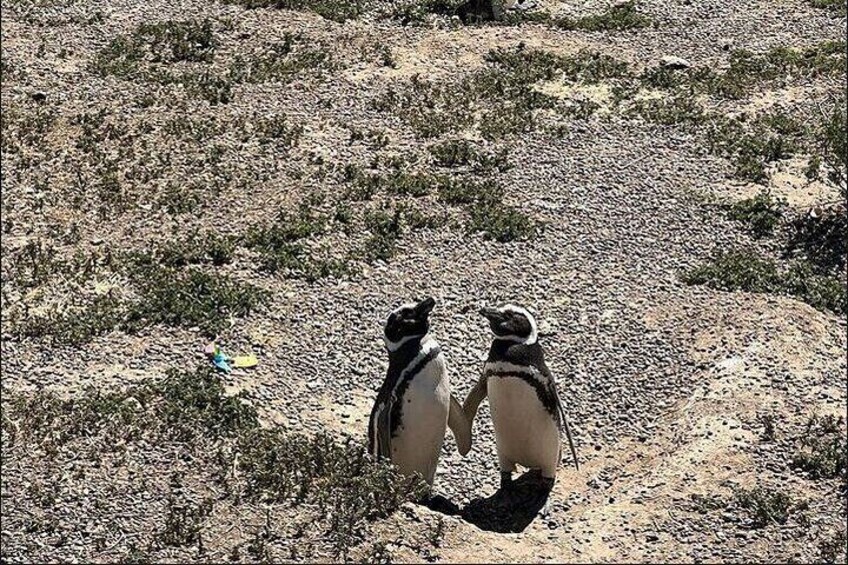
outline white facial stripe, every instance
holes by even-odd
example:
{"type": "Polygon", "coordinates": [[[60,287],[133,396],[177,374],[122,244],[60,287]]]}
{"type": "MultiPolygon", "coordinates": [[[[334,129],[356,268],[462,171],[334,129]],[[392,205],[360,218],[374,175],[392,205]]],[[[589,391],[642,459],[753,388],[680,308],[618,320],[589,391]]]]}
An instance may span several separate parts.
{"type": "MultiPolygon", "coordinates": [[[[421,335],[413,335],[405,336],[398,341],[391,341],[384,334],[383,339],[388,351],[393,352],[409,341],[421,337],[421,335]]],[[[390,315],[400,313],[402,310],[415,308],[416,303],[405,303],[392,311],[390,315]]]]}
{"type": "Polygon", "coordinates": [[[416,304],[417,303],[405,303],[400,306],[391,312],[391,314],[396,314],[401,312],[402,310],[407,309],[411,309],[415,308],[416,304]]]}
{"type": "Polygon", "coordinates": [[[545,377],[533,366],[519,365],[507,362],[499,361],[487,362],[484,366],[484,373],[488,374],[491,373],[497,374],[502,373],[520,373],[532,376],[539,382],[546,385],[545,377]]]}
{"type": "MultiPolygon", "coordinates": [[[[410,340],[422,337],[421,335],[413,335],[405,336],[398,341],[390,341],[384,334],[383,338],[386,346],[389,352],[393,352],[399,349],[399,348],[410,340]]],[[[425,338],[426,340],[426,333],[425,338]]]]}
{"type": "Polygon", "coordinates": [[[497,339],[501,339],[529,345],[536,343],[538,336],[537,324],[532,314],[524,308],[513,304],[507,304],[499,309],[500,312],[511,312],[523,315],[528,319],[531,327],[531,333],[526,337],[522,337],[513,335],[505,336],[498,336],[497,339]]]}

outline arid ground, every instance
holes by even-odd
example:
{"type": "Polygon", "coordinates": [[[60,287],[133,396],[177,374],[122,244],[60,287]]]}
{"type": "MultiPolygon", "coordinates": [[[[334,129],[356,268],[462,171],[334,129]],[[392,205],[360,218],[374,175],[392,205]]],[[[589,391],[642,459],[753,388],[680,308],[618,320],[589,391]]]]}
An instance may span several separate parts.
{"type": "Polygon", "coordinates": [[[3,562],[440,561],[473,562],[846,562],[846,480],[846,9],[840,0],[641,0],[634,2],[540,0],[534,7],[490,15],[449,0],[182,0],[176,1],[8,0],[2,7],[2,556],[3,562]],[[434,488],[457,508],[443,513],[415,503],[420,488],[363,454],[368,416],[388,363],[381,337],[385,317],[398,304],[429,295],[437,299],[432,331],[445,351],[454,393],[462,400],[479,376],[491,336],[478,308],[513,301],[535,311],[581,459],[578,471],[564,458],[544,516],[535,501],[502,503],[489,405],[480,407],[471,454],[463,458],[447,437],[434,488]],[[202,350],[213,338],[229,355],[256,353],[259,366],[218,373],[202,350]]]}

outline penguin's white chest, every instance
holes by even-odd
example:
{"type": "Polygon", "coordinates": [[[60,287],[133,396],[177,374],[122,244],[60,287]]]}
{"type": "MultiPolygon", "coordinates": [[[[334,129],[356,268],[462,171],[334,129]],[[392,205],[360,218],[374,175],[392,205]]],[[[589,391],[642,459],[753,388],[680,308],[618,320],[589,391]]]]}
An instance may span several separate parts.
{"type": "Polygon", "coordinates": [[[491,413],[495,432],[498,455],[502,471],[513,471],[516,463],[525,467],[541,469],[544,476],[554,477],[560,457],[560,441],[559,430],[553,415],[547,411],[539,398],[535,388],[520,378],[512,376],[502,377],[493,374],[488,377],[488,393],[491,413]]]}
{"type": "Polygon", "coordinates": [[[392,450],[392,460],[402,473],[409,474],[416,471],[432,484],[446,431],[450,405],[450,384],[443,356],[439,354],[424,367],[410,380],[407,388],[397,400],[401,405],[401,418],[391,442],[392,450]]]}

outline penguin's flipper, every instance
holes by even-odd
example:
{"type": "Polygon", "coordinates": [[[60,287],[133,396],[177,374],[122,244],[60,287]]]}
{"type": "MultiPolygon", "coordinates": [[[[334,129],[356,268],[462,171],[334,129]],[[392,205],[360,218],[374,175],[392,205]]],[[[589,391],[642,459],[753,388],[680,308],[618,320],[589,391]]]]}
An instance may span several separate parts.
{"type": "Polygon", "coordinates": [[[463,411],[468,421],[469,428],[473,427],[473,422],[480,404],[487,395],[487,379],[484,375],[478,381],[469,393],[464,402],[463,407],[463,411]]]}
{"type": "Polygon", "coordinates": [[[392,408],[391,403],[383,406],[378,415],[377,426],[377,432],[378,456],[391,459],[391,414],[392,408]]]}
{"type": "Polygon", "coordinates": [[[573,441],[569,424],[567,419],[563,415],[563,420],[564,428],[566,432],[567,438],[576,471],[580,469],[577,455],[573,441]]]}
{"type": "Polygon", "coordinates": [[[454,435],[460,454],[464,456],[470,451],[472,442],[471,429],[471,424],[467,418],[463,408],[455,397],[451,393],[450,398],[450,404],[448,420],[448,424],[454,435]]]}

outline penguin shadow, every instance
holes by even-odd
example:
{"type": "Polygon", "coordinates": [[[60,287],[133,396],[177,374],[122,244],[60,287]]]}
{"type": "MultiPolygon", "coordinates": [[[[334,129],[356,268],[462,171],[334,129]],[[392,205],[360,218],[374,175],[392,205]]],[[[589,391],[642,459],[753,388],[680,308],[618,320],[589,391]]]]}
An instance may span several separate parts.
{"type": "Polygon", "coordinates": [[[552,486],[541,482],[539,472],[530,470],[512,482],[509,488],[499,490],[489,497],[473,499],[468,505],[460,509],[455,503],[441,496],[432,497],[426,504],[431,510],[448,515],[457,516],[483,530],[499,533],[519,533],[526,529],[546,506],[552,486]]]}

